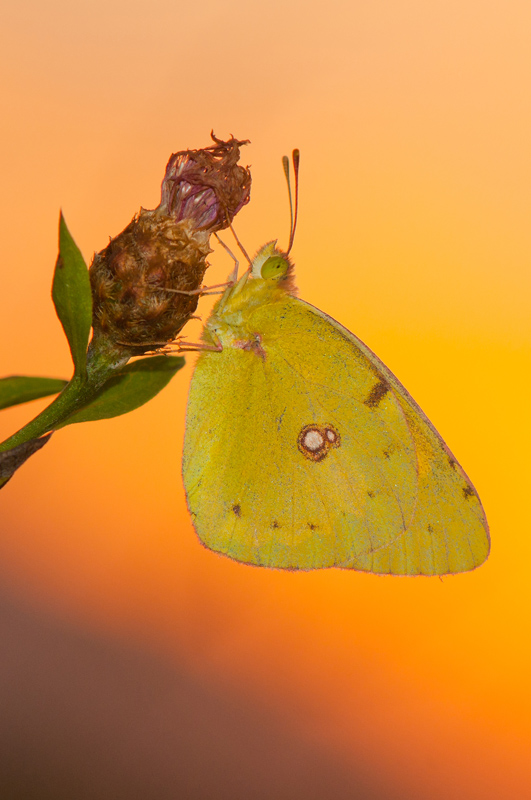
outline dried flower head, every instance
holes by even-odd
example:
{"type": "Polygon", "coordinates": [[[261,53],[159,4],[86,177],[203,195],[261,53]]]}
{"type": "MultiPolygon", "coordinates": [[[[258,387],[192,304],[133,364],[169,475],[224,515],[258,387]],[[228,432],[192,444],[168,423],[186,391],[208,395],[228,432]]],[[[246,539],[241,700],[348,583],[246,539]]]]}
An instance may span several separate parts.
{"type": "Polygon", "coordinates": [[[192,219],[196,228],[207,229],[210,233],[227,227],[238,212],[249,200],[251,180],[249,171],[238,165],[239,148],[248,141],[238,141],[232,138],[226,142],[210,134],[216,145],[204,149],[183,151],[170,156],[162,186],[161,202],[158,210],[177,220],[192,219]]]}
{"type": "Polygon", "coordinates": [[[170,156],[162,186],[160,206],[153,210],[142,209],[126,228],[95,256],[90,269],[94,305],[93,322],[95,336],[106,336],[114,343],[131,348],[131,354],[140,354],[174,339],[196,309],[207,264],[210,236],[213,232],[228,227],[237,212],[249,201],[251,179],[249,171],[238,164],[240,147],[247,142],[231,138],[227,141],[220,140],[212,135],[214,145],[204,149],[182,151],[170,156]]]}

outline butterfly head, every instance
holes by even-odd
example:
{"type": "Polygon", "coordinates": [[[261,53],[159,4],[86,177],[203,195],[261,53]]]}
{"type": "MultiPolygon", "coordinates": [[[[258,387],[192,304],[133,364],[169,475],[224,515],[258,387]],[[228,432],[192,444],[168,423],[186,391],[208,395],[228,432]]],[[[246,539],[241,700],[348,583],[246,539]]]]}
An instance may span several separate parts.
{"type": "Polygon", "coordinates": [[[273,240],[259,249],[252,261],[251,271],[253,278],[282,283],[288,281],[292,278],[294,266],[287,253],[281,250],[277,246],[277,241],[273,240]]]}

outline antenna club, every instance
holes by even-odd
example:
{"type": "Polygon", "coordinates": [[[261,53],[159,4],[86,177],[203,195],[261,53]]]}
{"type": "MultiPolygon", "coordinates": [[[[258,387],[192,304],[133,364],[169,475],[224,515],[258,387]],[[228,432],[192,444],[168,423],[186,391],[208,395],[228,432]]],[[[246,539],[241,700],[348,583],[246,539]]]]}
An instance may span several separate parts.
{"type": "MultiPolygon", "coordinates": [[[[292,155],[295,183],[295,194],[294,213],[293,211],[291,195],[291,190],[290,193],[291,226],[289,244],[287,251],[288,255],[292,247],[297,223],[298,213],[299,183],[300,152],[297,148],[293,150],[292,155]]],[[[289,188],[289,179],[288,181],[288,190],[289,188]]]]}

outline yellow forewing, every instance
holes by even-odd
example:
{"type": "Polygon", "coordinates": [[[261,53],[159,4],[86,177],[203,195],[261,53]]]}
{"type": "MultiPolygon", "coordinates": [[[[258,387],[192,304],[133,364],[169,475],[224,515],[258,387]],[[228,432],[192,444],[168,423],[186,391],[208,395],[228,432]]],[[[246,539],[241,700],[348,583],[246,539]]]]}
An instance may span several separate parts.
{"type": "Polygon", "coordinates": [[[430,423],[394,376],[358,338],[318,310],[289,294],[278,300],[251,308],[244,325],[260,343],[258,347],[226,347],[220,352],[203,352],[198,359],[189,395],[183,462],[183,473],[189,508],[198,535],[207,547],[243,562],[272,567],[303,570],[334,566],[387,574],[426,575],[453,573],[473,569],[486,559],[489,549],[488,529],[479,498],[467,478],[430,423]],[[328,425],[339,434],[338,441],[321,460],[313,460],[301,445],[301,433],[309,426],[324,431],[328,425]]]}

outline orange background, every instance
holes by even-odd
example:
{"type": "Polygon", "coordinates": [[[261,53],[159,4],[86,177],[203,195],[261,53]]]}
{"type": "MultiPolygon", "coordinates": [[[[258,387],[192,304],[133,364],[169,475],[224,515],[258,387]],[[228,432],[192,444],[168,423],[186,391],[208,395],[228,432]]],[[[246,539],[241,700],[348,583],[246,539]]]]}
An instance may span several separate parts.
{"type": "MultiPolygon", "coordinates": [[[[276,237],[285,245],[290,225],[280,157],[297,145],[302,151],[300,220],[294,250],[300,294],[360,336],[392,369],[424,409],[472,478],[490,519],[493,547],[488,563],[473,573],[442,579],[385,578],[333,570],[297,575],[250,568],[212,554],[199,546],[187,515],[179,469],[191,359],[164,392],[145,407],[123,418],[67,428],[29,462],[2,492],[0,555],[2,648],[0,741],[8,744],[0,777],[15,797],[210,798],[471,798],[525,797],[531,782],[531,696],[529,467],[531,219],[530,3],[469,0],[327,3],[272,0],[266,5],[230,0],[197,3],[51,0],[14,4],[3,10],[1,162],[1,373],[70,376],[69,352],[50,300],[59,206],[87,260],[125,226],[139,207],[156,207],[164,168],[171,151],[209,145],[209,131],[252,140],[241,156],[253,172],[252,202],[237,217],[236,230],[249,251],[276,237]]],[[[42,402],[2,412],[2,433],[6,437],[44,406],[42,402]]],[[[225,253],[215,252],[207,280],[217,284],[232,268],[225,253]]]]}

